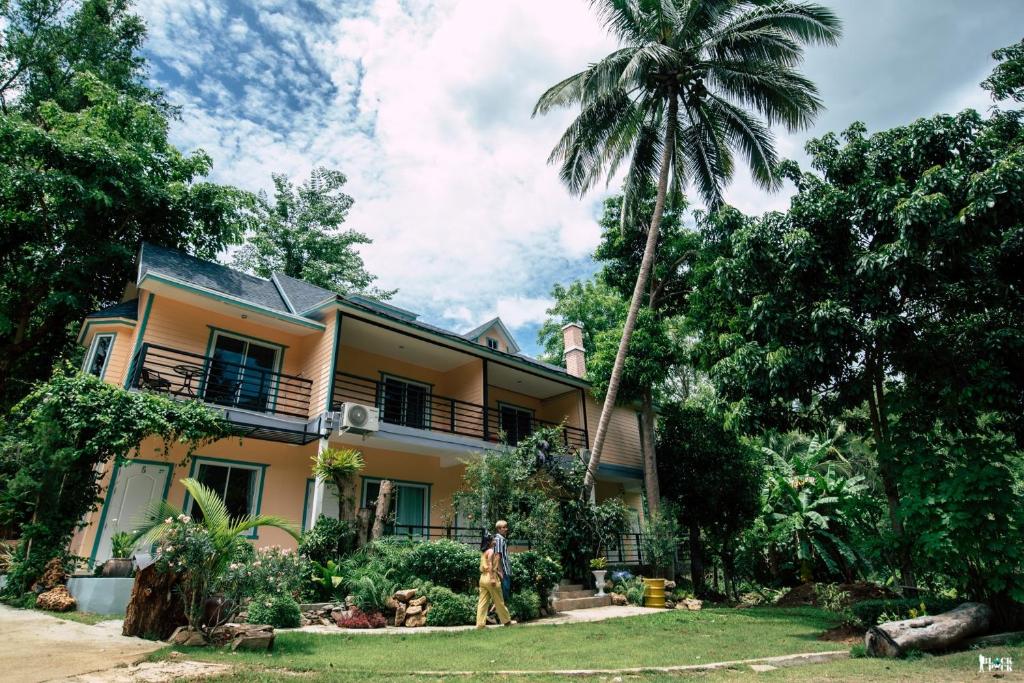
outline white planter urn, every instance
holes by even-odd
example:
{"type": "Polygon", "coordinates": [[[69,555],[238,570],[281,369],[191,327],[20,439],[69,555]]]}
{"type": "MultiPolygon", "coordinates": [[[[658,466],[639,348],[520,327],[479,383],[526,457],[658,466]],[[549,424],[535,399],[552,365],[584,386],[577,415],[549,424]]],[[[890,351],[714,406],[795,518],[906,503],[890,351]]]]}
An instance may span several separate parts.
{"type": "Polygon", "coordinates": [[[597,597],[602,597],[606,595],[604,590],[605,586],[605,577],[607,573],[607,570],[592,570],[592,574],[594,575],[597,591],[598,589],[597,597]]]}

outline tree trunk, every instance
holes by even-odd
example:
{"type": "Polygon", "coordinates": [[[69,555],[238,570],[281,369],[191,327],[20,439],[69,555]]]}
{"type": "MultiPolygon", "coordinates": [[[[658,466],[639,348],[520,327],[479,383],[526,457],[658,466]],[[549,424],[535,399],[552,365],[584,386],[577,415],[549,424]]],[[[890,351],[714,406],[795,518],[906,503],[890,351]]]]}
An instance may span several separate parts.
{"type": "Polygon", "coordinates": [[[357,511],[357,517],[356,521],[357,527],[357,547],[362,547],[367,544],[371,525],[371,511],[367,508],[362,508],[357,511]]]}
{"type": "Polygon", "coordinates": [[[648,509],[651,515],[657,514],[660,508],[660,488],[657,471],[657,463],[655,445],[655,414],[651,392],[648,387],[644,392],[643,405],[641,411],[642,439],[645,488],[647,495],[648,509]]]}
{"type": "Polygon", "coordinates": [[[673,96],[669,105],[656,202],[650,225],[640,268],[616,355],[591,452],[584,483],[583,498],[589,498],[593,489],[605,439],[621,382],[624,364],[640,307],[653,264],[666,200],[678,110],[678,101],[673,96]]]}
{"type": "Polygon", "coordinates": [[[156,565],[151,565],[137,573],[123,624],[122,635],[148,638],[167,639],[175,629],[188,623],[180,593],[176,588],[179,578],[177,574],[159,571],[156,565]]]}
{"type": "Polygon", "coordinates": [[[704,572],[703,551],[700,525],[691,522],[689,527],[690,563],[691,579],[693,586],[693,591],[696,597],[701,598],[705,597],[705,581],[704,572]]]}
{"type": "Polygon", "coordinates": [[[374,522],[371,535],[371,540],[376,540],[384,536],[385,525],[389,510],[393,486],[392,482],[388,480],[382,480],[379,486],[379,494],[376,503],[376,509],[374,522]]]}
{"type": "Polygon", "coordinates": [[[913,650],[924,652],[948,648],[967,638],[985,633],[989,629],[993,614],[991,608],[982,603],[964,603],[952,610],[938,615],[922,617],[878,625],[869,629],[865,636],[865,645],[868,655],[879,657],[899,657],[913,650]]]}

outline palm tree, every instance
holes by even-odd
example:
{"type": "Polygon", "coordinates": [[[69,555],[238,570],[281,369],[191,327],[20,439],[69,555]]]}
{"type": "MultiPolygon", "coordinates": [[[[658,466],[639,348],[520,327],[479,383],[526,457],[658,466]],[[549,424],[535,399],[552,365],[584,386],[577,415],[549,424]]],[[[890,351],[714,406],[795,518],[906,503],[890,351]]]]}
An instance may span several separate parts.
{"type": "MultiPolygon", "coordinates": [[[[190,626],[200,629],[206,600],[224,574],[238,545],[244,544],[243,534],[259,527],[273,527],[282,529],[298,541],[299,537],[298,529],[284,518],[268,515],[247,515],[232,517],[222,499],[216,492],[193,478],[182,479],[183,485],[202,513],[201,525],[206,529],[212,549],[199,566],[189,566],[181,589],[190,626]]],[[[135,535],[135,544],[151,545],[159,542],[173,526],[174,521],[185,516],[186,512],[162,500],[151,502],[135,535]]],[[[220,622],[228,620],[240,606],[236,603],[225,607],[220,622]]]]}
{"type": "Polygon", "coordinates": [[[771,126],[779,124],[792,131],[807,127],[822,107],[815,85],[796,70],[807,44],[835,44],[840,34],[840,22],[830,10],[813,3],[759,0],[591,0],[606,26],[624,45],[583,71],[556,84],[540,97],[533,115],[579,104],[580,111],[551,153],[548,162],[560,164],[560,176],[571,192],[582,196],[603,177],[609,180],[626,164],[622,221],[634,212],[644,184],[656,182],[658,190],[640,268],[606,394],[584,484],[586,496],[592,489],[629,345],[651,269],[667,194],[682,196],[683,187],[692,182],[710,210],[721,205],[723,186],[732,178],[734,149],[743,154],[757,184],[771,190],[780,184],[771,126]]]}

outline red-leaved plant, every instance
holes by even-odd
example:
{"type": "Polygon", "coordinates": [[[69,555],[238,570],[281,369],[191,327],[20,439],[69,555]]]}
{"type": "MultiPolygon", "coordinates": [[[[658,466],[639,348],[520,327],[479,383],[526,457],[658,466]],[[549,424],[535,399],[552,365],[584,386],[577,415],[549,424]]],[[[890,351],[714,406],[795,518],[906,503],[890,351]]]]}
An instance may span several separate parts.
{"type": "Polygon", "coordinates": [[[387,622],[386,618],[379,612],[374,612],[368,613],[364,612],[357,607],[352,607],[348,616],[337,618],[336,622],[338,626],[344,628],[359,629],[382,628],[386,626],[387,622]]]}

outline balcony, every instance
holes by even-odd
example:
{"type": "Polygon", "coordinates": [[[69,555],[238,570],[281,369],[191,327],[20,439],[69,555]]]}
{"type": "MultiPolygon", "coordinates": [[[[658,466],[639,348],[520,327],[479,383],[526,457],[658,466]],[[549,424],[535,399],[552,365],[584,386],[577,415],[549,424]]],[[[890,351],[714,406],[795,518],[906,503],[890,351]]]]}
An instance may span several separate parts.
{"type": "Polygon", "coordinates": [[[132,363],[128,388],[166,394],[181,400],[196,400],[225,409],[226,417],[243,435],[269,440],[304,444],[319,438],[319,430],[310,420],[309,414],[312,386],[310,379],[268,370],[252,364],[240,363],[144,342],[132,363]]]}
{"type": "Polygon", "coordinates": [[[378,407],[381,422],[411,428],[457,435],[495,443],[502,439],[513,445],[538,429],[546,427],[560,428],[564,446],[573,450],[588,448],[586,432],[582,429],[537,419],[520,412],[513,415],[504,414],[501,410],[437,394],[425,389],[402,383],[392,384],[345,372],[339,371],[335,374],[332,409],[337,411],[342,403],[351,402],[378,407]]]}

